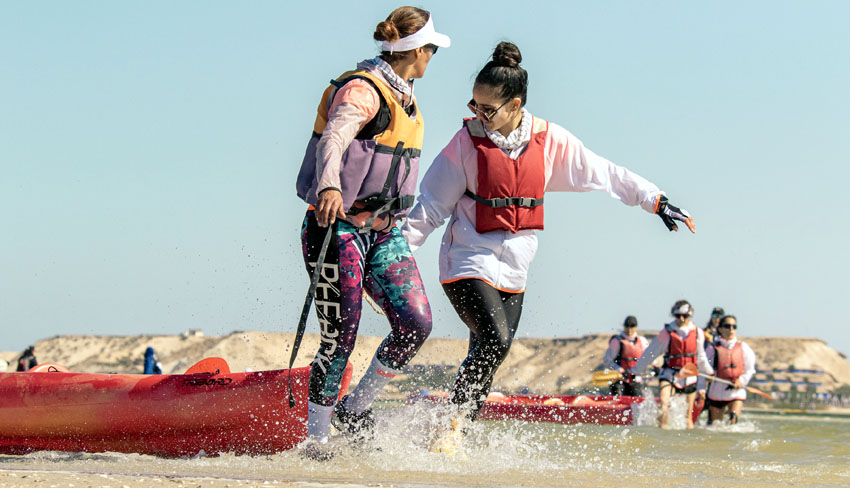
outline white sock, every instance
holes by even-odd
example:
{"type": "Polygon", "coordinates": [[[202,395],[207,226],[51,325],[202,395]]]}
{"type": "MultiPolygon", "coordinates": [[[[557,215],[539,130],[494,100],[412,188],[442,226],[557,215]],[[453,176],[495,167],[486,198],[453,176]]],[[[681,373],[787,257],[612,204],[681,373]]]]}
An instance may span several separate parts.
{"type": "Polygon", "coordinates": [[[325,406],[308,402],[308,418],[307,425],[308,437],[321,443],[327,442],[329,434],[330,422],[333,411],[335,406],[325,406]]]}
{"type": "Polygon", "coordinates": [[[377,394],[390,382],[392,378],[401,373],[401,371],[390,368],[382,364],[377,358],[377,353],[366,372],[353,392],[346,398],[344,406],[349,411],[355,414],[359,414],[369,409],[377,394]]]}

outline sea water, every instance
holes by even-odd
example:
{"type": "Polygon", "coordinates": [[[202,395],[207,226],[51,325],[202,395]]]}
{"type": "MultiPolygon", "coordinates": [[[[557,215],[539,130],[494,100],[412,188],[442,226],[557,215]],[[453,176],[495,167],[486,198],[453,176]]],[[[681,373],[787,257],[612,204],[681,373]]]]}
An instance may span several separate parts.
{"type": "Polygon", "coordinates": [[[378,435],[369,446],[352,447],[340,437],[331,441],[337,455],[328,462],[309,461],[294,451],[265,456],[199,456],[183,459],[166,459],[136,454],[39,452],[21,456],[0,456],[0,469],[28,471],[120,475],[157,481],[199,478],[249,481],[259,486],[285,482],[292,486],[328,487],[340,485],[422,487],[517,487],[606,486],[617,487],[716,486],[721,487],[850,486],[850,419],[745,414],[737,425],[705,425],[705,415],[694,430],[684,430],[683,402],[676,400],[671,413],[671,431],[656,428],[653,404],[635,412],[636,426],[546,424],[516,421],[476,422],[468,430],[462,455],[452,458],[428,451],[431,433],[447,416],[441,407],[427,404],[383,406],[377,409],[378,435]]]}

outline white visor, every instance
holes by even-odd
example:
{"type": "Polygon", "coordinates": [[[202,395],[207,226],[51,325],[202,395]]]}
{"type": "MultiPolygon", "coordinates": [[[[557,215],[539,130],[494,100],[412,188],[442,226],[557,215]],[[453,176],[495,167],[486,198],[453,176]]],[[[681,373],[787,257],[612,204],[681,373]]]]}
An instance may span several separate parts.
{"type": "Polygon", "coordinates": [[[408,36],[391,43],[384,41],[381,42],[381,50],[384,52],[404,52],[430,44],[445,48],[450,47],[451,42],[448,36],[435,31],[434,24],[430,16],[425,25],[418,31],[408,36]]]}
{"type": "Polygon", "coordinates": [[[692,312],[691,307],[689,304],[685,304],[676,309],[673,310],[673,315],[682,314],[692,315],[691,314],[692,312]]]}

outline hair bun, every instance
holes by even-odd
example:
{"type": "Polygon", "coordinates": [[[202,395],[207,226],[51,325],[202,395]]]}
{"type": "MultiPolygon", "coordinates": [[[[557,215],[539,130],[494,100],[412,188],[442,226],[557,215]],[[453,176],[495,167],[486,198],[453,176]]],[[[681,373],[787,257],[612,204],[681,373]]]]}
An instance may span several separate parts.
{"type": "Polygon", "coordinates": [[[518,67],[522,60],[522,56],[518,47],[514,44],[510,42],[505,42],[503,41],[498,44],[493,53],[493,62],[497,65],[512,68],[518,67]]]}
{"type": "Polygon", "coordinates": [[[392,20],[386,20],[379,23],[376,27],[375,33],[373,35],[374,40],[379,41],[394,42],[400,39],[400,34],[398,28],[392,20]]]}

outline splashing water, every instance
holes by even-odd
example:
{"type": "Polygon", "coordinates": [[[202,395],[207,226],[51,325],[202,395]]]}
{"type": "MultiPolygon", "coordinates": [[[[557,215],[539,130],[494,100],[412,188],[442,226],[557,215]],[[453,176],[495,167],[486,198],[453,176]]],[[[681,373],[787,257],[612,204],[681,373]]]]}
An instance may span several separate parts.
{"type": "MultiPolygon", "coordinates": [[[[415,487],[520,486],[619,486],[624,478],[636,487],[681,486],[698,483],[703,486],[747,486],[820,485],[845,486],[850,484],[850,427],[848,420],[808,419],[743,415],[739,425],[719,425],[687,431],[683,423],[674,425],[678,430],[664,431],[655,427],[657,411],[654,400],[649,398],[636,412],[634,426],[572,425],[507,421],[470,423],[464,442],[465,459],[454,459],[428,450],[434,428],[445,423],[453,412],[446,407],[425,402],[405,406],[385,405],[378,409],[376,439],[366,446],[352,447],[342,436],[332,439],[338,454],[332,461],[320,462],[302,458],[296,450],[268,456],[240,456],[198,457],[190,459],[165,459],[142,455],[110,453],[96,454],[40,452],[22,456],[0,456],[0,462],[5,470],[37,470],[41,472],[77,472],[164,479],[198,477],[245,481],[250,486],[283,482],[290,486],[374,485],[415,487]]],[[[684,417],[684,405],[677,399],[670,418],[684,417]]]]}

